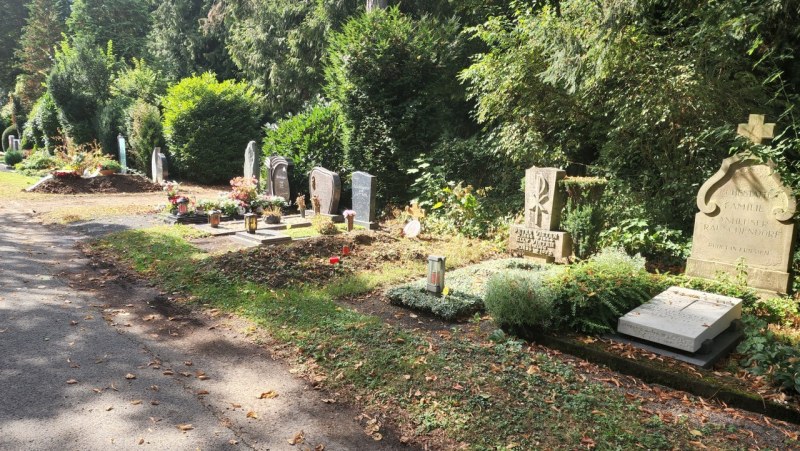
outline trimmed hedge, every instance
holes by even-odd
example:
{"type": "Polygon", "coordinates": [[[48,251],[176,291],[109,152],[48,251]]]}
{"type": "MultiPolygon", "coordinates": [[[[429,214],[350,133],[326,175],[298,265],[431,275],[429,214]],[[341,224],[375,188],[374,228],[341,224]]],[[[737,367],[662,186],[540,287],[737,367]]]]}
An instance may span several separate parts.
{"type": "Polygon", "coordinates": [[[8,136],[12,134],[13,134],[18,137],[17,134],[18,132],[15,125],[11,125],[4,130],[2,134],[2,148],[4,152],[9,150],[8,149],[8,136]]]}
{"type": "Polygon", "coordinates": [[[171,173],[175,173],[185,180],[191,180],[203,183],[222,183],[242,174],[245,148],[250,140],[258,139],[260,135],[259,97],[250,85],[229,80],[220,83],[212,73],[205,74],[184,79],[169,89],[163,101],[164,113],[163,123],[165,136],[172,159],[171,173]]]}
{"type": "Polygon", "coordinates": [[[7,151],[4,156],[4,161],[6,165],[12,167],[18,163],[22,162],[23,156],[21,152],[11,150],[13,151],[7,151]]]}

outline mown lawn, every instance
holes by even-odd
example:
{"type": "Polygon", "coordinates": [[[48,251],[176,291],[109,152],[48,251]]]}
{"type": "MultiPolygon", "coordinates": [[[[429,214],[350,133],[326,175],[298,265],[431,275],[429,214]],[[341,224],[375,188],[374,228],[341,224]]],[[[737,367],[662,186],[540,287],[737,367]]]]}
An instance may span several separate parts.
{"type": "MultiPolygon", "coordinates": [[[[407,438],[432,443],[467,444],[470,449],[627,449],[686,449],[702,445],[717,449],[738,447],[711,428],[699,430],[693,419],[684,417],[672,423],[665,423],[620,391],[586,378],[574,365],[520,341],[480,332],[478,325],[435,333],[401,328],[341,306],[335,299],[380,288],[424,273],[425,261],[398,265],[394,263],[329,280],[325,285],[302,281],[286,288],[270,289],[218,271],[209,262],[210,256],[198,251],[185,240],[198,233],[188,227],[161,227],[116,233],[92,244],[95,250],[111,254],[158,283],[166,291],[180,291],[193,302],[220,308],[247,317],[263,327],[274,339],[295,349],[293,361],[314,382],[373,412],[384,412],[407,438]]],[[[455,239],[446,249],[449,267],[462,266],[492,252],[476,242],[473,247],[455,239]]]]}

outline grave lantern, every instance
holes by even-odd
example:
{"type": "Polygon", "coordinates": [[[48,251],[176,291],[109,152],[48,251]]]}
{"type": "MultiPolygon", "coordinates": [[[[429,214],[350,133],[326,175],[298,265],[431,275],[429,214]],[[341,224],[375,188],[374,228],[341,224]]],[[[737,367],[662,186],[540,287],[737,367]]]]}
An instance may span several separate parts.
{"type": "Polygon", "coordinates": [[[189,200],[184,198],[183,198],[177,202],[178,211],[178,215],[184,215],[188,214],[188,210],[189,200]]]}
{"type": "Polygon", "coordinates": [[[443,256],[435,256],[432,255],[428,257],[427,284],[426,290],[438,294],[442,293],[444,287],[445,271],[445,262],[446,258],[443,256]]]}
{"type": "Polygon", "coordinates": [[[208,214],[210,226],[214,228],[218,228],[220,224],[221,219],[221,215],[222,215],[220,210],[211,210],[208,214]]]}
{"type": "Polygon", "coordinates": [[[257,215],[253,213],[245,213],[244,218],[245,228],[247,232],[251,234],[255,234],[257,229],[257,215]]]}

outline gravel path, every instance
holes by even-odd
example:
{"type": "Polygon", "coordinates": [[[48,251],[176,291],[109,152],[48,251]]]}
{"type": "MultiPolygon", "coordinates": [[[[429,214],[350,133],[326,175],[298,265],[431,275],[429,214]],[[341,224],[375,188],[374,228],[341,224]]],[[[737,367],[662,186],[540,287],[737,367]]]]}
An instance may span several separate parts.
{"type": "Polygon", "coordinates": [[[320,392],[292,374],[284,362],[273,360],[265,347],[253,344],[248,325],[238,319],[213,312],[175,311],[164,295],[138,281],[110,278],[108,268],[93,268],[74,245],[86,236],[78,232],[101,233],[127,225],[119,220],[106,227],[87,225],[73,227],[47,228],[31,222],[29,218],[0,210],[0,354],[0,449],[84,449],[314,449],[337,450],[407,449],[388,431],[383,431],[384,439],[378,443],[364,433],[363,423],[369,420],[350,407],[338,403],[335,394],[320,392]]]}

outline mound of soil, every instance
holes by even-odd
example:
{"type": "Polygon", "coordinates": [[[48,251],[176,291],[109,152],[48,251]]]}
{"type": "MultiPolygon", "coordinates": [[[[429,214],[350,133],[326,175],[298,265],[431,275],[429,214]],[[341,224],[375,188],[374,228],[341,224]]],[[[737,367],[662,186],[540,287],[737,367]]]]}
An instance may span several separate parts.
{"type": "Polygon", "coordinates": [[[261,246],[256,248],[229,253],[216,257],[215,265],[222,273],[276,288],[303,282],[322,283],[337,275],[348,274],[358,270],[372,269],[378,267],[381,262],[409,260],[423,260],[428,256],[425,252],[424,244],[415,241],[403,240],[384,232],[362,232],[354,234],[327,236],[295,241],[286,245],[274,246],[261,246]],[[335,273],[329,260],[334,256],[339,256],[342,260],[342,264],[336,266],[335,273]],[[350,247],[350,256],[344,257],[341,252],[344,246],[350,247]]]}
{"type": "Polygon", "coordinates": [[[39,185],[32,192],[56,194],[82,194],[105,193],[132,193],[155,192],[162,190],[161,186],[152,182],[148,179],[137,175],[128,175],[114,174],[109,176],[102,176],[90,178],[55,177],[39,185]]]}

